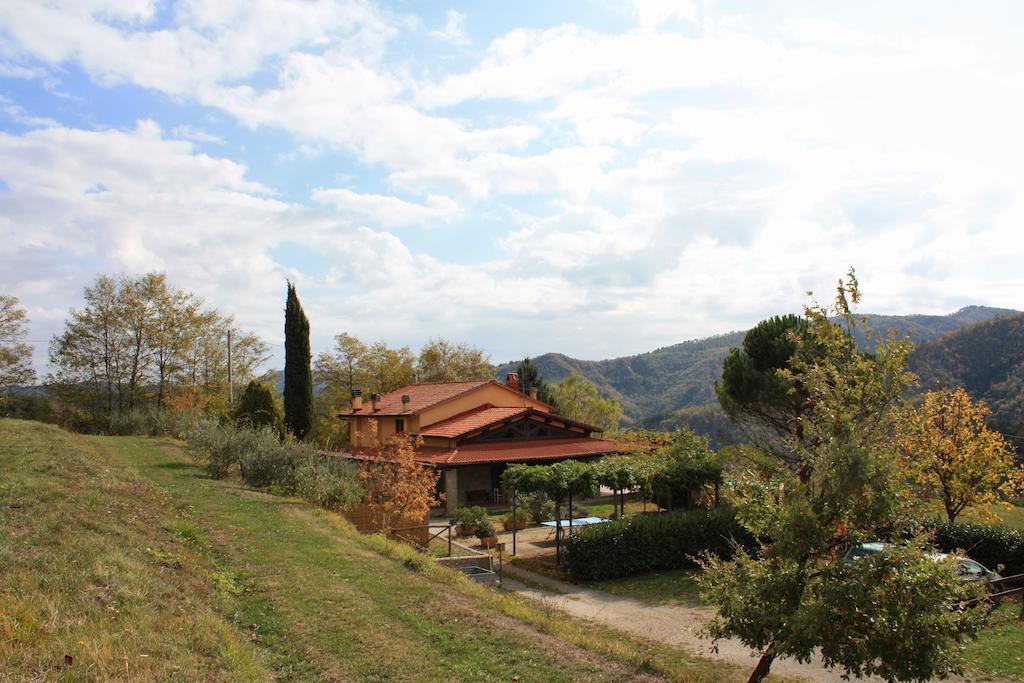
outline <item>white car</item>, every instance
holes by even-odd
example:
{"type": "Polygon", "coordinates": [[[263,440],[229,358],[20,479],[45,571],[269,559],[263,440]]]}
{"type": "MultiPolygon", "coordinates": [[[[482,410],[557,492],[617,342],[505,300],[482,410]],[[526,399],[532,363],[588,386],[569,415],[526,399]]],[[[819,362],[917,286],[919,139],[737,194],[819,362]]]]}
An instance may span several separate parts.
{"type": "MultiPolygon", "coordinates": [[[[956,571],[962,582],[974,582],[982,580],[994,580],[1002,578],[999,574],[987,568],[978,562],[967,557],[955,556],[955,560],[957,567],[956,571]]],[[[878,554],[883,552],[888,544],[877,542],[859,544],[849,548],[843,557],[843,562],[852,562],[864,556],[878,554]]],[[[932,560],[939,561],[945,559],[949,555],[941,553],[930,554],[932,560]]]]}

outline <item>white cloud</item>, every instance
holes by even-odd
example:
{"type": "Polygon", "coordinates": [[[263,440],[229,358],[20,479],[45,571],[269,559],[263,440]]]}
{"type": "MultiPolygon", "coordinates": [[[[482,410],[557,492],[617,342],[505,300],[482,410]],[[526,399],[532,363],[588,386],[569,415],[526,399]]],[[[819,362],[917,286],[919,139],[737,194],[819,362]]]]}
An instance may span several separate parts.
{"type": "Polygon", "coordinates": [[[463,46],[471,44],[471,41],[462,29],[462,25],[467,15],[450,8],[446,13],[446,22],[445,27],[441,30],[430,31],[430,35],[438,39],[458,45],[463,46]]]}
{"type": "Polygon", "coordinates": [[[698,19],[698,2],[687,0],[633,0],[634,11],[641,27],[653,28],[671,19],[697,23],[698,19]]]}
{"type": "MultiPolygon", "coordinates": [[[[417,335],[442,334],[487,345],[500,356],[557,349],[589,357],[628,352],[751,324],[764,315],[797,308],[807,287],[824,291],[851,263],[861,270],[871,309],[938,312],[971,302],[1015,305],[1024,246],[1017,236],[1024,209],[1016,178],[1024,141],[1017,131],[1024,114],[1021,50],[999,30],[949,21],[920,30],[783,12],[722,16],[711,3],[636,2],[629,27],[604,32],[571,24],[509,29],[475,53],[465,16],[450,9],[440,31],[363,2],[256,3],[178,4],[164,30],[154,30],[154,3],[4,4],[0,76],[39,78],[37,59],[53,73],[74,62],[100,83],[130,83],[223,112],[251,129],[274,128],[292,133],[295,145],[275,155],[292,175],[313,159],[301,193],[324,206],[292,204],[274,193],[293,179],[261,167],[257,184],[237,161],[200,154],[191,142],[219,142],[195,123],[164,130],[153,120],[128,131],[62,128],[7,101],[9,117],[46,129],[0,137],[0,228],[14,251],[9,261],[29,292],[45,290],[41,274],[77,288],[92,270],[163,268],[267,332],[279,335],[277,280],[296,276],[326,334],[345,328],[369,338],[415,343],[417,335]],[[313,276],[272,256],[285,238],[329,261],[326,274],[313,276]],[[416,45],[454,52],[430,38],[459,44],[458,59],[429,61],[416,45]],[[445,234],[418,232],[401,239],[385,229],[450,224],[445,234]],[[461,238],[481,253],[473,264],[461,263],[461,238]]],[[[54,311],[54,296],[32,293],[35,309],[54,311]]]]}
{"type": "Polygon", "coordinates": [[[316,188],[312,195],[315,200],[332,206],[340,212],[368,220],[371,224],[386,228],[420,225],[427,225],[451,221],[460,216],[462,212],[458,204],[448,197],[433,195],[428,196],[424,204],[410,202],[391,196],[386,195],[357,193],[345,188],[316,188]]]}
{"type": "Polygon", "coordinates": [[[55,120],[48,117],[41,117],[33,115],[28,112],[21,106],[14,103],[8,98],[0,95],[0,110],[11,120],[21,125],[33,127],[45,127],[59,125],[55,120]]]}
{"type": "Polygon", "coordinates": [[[222,137],[212,134],[200,128],[189,125],[180,125],[174,127],[171,132],[172,137],[178,138],[195,142],[208,143],[223,145],[225,142],[222,137]]]}

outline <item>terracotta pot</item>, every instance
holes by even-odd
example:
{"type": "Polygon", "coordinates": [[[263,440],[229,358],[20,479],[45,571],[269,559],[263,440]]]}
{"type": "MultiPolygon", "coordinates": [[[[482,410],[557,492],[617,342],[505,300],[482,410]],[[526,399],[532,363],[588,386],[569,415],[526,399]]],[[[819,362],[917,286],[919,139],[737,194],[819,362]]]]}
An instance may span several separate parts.
{"type": "Polygon", "coordinates": [[[496,546],[498,542],[497,536],[481,537],[480,539],[481,545],[486,548],[492,548],[496,546]]]}
{"type": "Polygon", "coordinates": [[[469,537],[474,535],[478,527],[477,526],[473,526],[466,529],[460,527],[456,527],[457,536],[462,538],[469,537]]]}
{"type": "MultiPolygon", "coordinates": [[[[526,520],[521,519],[517,519],[516,522],[515,527],[518,531],[524,529],[527,525],[526,520]]],[[[513,528],[513,522],[508,520],[503,521],[504,529],[507,531],[511,531],[513,528]]]]}

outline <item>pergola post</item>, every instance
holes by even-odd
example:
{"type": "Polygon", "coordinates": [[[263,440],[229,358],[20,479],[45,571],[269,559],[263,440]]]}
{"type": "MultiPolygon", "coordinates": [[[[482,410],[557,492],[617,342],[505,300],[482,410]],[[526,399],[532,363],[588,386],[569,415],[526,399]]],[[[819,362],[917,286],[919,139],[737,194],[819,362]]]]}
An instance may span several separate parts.
{"type": "Polygon", "coordinates": [[[516,546],[517,524],[517,490],[513,488],[512,495],[512,501],[513,541],[513,545],[512,552],[513,556],[516,555],[516,546]]]}

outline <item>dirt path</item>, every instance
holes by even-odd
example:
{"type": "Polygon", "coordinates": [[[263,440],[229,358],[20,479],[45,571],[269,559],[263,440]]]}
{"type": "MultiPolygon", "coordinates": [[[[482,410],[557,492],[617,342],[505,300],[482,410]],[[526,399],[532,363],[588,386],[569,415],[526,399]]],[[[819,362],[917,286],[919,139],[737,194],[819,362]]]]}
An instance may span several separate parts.
{"type": "MultiPolygon", "coordinates": [[[[556,580],[506,564],[504,588],[537,599],[579,617],[594,620],[634,635],[682,648],[703,656],[723,659],[752,671],[757,661],[746,646],[735,640],[719,641],[717,654],[713,651],[710,642],[697,636],[699,629],[712,615],[711,608],[670,605],[654,605],[556,580]]],[[[772,672],[785,676],[825,682],[842,682],[841,672],[827,669],[817,662],[803,664],[790,659],[782,659],[773,663],[772,672]]],[[[860,680],[877,681],[882,679],[872,678],[860,680]]]]}

